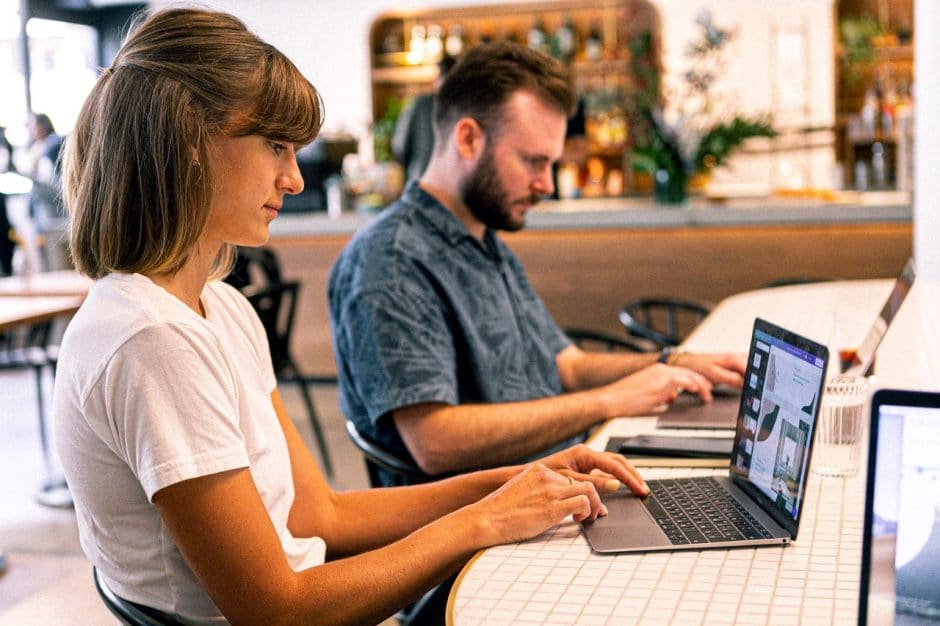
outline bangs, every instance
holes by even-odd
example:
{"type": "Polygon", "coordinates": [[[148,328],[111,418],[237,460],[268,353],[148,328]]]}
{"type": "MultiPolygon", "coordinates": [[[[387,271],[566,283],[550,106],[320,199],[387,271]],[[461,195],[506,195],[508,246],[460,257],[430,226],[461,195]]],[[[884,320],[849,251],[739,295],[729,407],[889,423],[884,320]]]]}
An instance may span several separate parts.
{"type": "Polygon", "coordinates": [[[249,104],[250,113],[234,131],[235,135],[257,135],[301,145],[308,144],[316,137],[323,123],[323,105],[319,94],[313,86],[287,58],[272,48],[263,67],[259,71],[258,84],[249,104]]]}

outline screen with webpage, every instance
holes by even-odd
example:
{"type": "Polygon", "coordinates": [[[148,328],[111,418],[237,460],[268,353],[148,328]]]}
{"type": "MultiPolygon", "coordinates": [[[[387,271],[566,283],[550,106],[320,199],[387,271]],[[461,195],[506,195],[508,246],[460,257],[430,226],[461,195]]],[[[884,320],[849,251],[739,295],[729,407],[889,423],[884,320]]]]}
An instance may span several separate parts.
{"type": "Polygon", "coordinates": [[[756,329],[751,348],[742,401],[743,416],[739,420],[731,467],[732,473],[748,481],[793,519],[797,519],[803,495],[813,426],[825,364],[823,359],[756,329]]]}
{"type": "Polygon", "coordinates": [[[940,534],[940,426],[940,409],[919,407],[882,406],[880,410],[872,511],[871,549],[868,624],[893,623],[897,625],[918,624],[940,624],[940,534]]]}

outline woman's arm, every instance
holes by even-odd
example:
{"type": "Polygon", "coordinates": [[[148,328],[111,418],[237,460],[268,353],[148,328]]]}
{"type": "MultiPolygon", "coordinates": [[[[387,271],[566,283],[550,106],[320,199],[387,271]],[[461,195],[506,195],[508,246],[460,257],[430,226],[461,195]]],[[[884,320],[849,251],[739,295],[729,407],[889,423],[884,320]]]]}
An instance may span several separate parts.
{"type": "Polygon", "coordinates": [[[295,537],[322,537],[328,546],[328,558],[335,558],[358,553],[384,545],[401,538],[431,521],[486,496],[521,471],[520,467],[495,469],[461,476],[427,485],[336,493],[328,484],[306,445],[286,411],[278,391],[272,392],[272,400],[287,441],[295,490],[295,499],[287,525],[295,537]]]}
{"type": "MultiPolygon", "coordinates": [[[[247,467],[176,483],[155,493],[154,502],[191,570],[229,621],[234,624],[375,623],[386,617],[453,573],[474,551],[494,544],[525,539],[536,535],[572,514],[577,521],[595,516],[603,511],[597,492],[590,482],[573,482],[545,465],[537,464],[526,467],[507,483],[477,503],[465,506],[382,548],[295,573],[289,564],[247,467]]],[[[367,519],[381,511],[359,511],[343,521],[349,528],[373,524],[367,519]]],[[[410,514],[406,510],[388,510],[387,517],[410,514]]]]}

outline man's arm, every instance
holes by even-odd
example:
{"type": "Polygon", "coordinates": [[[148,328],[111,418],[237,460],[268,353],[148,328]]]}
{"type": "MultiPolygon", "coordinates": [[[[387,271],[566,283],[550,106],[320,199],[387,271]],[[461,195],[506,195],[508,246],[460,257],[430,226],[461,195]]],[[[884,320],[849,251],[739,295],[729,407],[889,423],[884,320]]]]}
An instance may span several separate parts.
{"type": "Polygon", "coordinates": [[[440,403],[423,403],[400,408],[392,412],[393,419],[406,445],[423,472],[433,474],[511,463],[543,451],[584,431],[598,422],[611,417],[648,414],[660,411],[682,391],[707,394],[711,386],[705,378],[690,370],[656,363],[628,376],[594,389],[521,402],[453,406],[440,403]]]}
{"type": "MultiPolygon", "coordinates": [[[[612,382],[657,362],[661,353],[640,354],[624,352],[620,353],[602,353],[588,352],[571,345],[560,352],[555,359],[563,387],[566,391],[576,391],[598,387],[612,382]]],[[[680,351],[672,354],[666,362],[670,365],[687,368],[707,378],[711,383],[739,387],[743,384],[746,357],[742,354],[704,354],[686,353],[680,351]]],[[[711,398],[703,396],[706,400],[711,398]]]]}

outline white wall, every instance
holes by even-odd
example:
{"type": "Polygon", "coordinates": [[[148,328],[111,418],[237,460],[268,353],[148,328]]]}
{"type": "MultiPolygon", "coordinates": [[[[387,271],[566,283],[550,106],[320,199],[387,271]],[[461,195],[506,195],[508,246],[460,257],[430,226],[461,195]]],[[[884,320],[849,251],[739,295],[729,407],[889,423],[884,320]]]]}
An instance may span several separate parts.
{"type": "MultiPolygon", "coordinates": [[[[380,13],[452,6],[510,3],[506,0],[436,0],[425,2],[400,0],[271,0],[262,3],[251,0],[201,0],[200,5],[222,9],[241,17],[255,32],[285,52],[321,91],[326,105],[326,132],[347,131],[361,137],[367,133],[371,118],[371,98],[369,76],[368,35],[370,25],[380,13]]],[[[833,118],[832,0],[789,0],[781,3],[762,0],[651,0],[662,14],[667,75],[686,66],[682,50],[695,33],[693,21],[700,8],[710,7],[719,26],[740,26],[740,33],[729,57],[728,80],[716,88],[737,96],[743,110],[751,113],[773,109],[774,77],[771,68],[775,27],[801,27],[807,32],[809,116],[798,124],[832,124],[833,118]]],[[[781,164],[775,159],[737,158],[733,171],[720,174],[723,179],[761,180],[773,185],[781,164]]],[[[804,153],[797,164],[806,185],[827,183],[831,178],[832,150],[825,150],[820,154],[804,153]]],[[[168,4],[167,0],[154,0],[153,5],[168,4]]]]}

